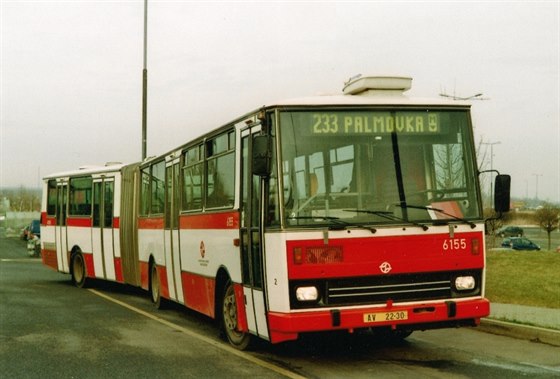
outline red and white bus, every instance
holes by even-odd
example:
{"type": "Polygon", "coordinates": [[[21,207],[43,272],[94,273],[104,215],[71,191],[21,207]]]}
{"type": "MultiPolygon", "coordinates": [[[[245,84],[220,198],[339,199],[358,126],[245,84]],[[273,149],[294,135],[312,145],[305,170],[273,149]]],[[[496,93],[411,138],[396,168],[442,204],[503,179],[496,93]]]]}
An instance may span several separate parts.
{"type": "MultiPolygon", "coordinates": [[[[297,339],[302,332],[371,329],[401,339],[415,330],[474,325],[489,314],[489,302],[484,296],[485,266],[485,230],[469,103],[445,100],[408,98],[403,93],[410,88],[410,77],[359,77],[346,84],[343,95],[312,97],[271,103],[161,156],[130,165],[112,164],[45,177],[42,214],[42,257],[45,265],[71,275],[74,284],[82,287],[90,277],[137,285],[149,291],[156,306],[169,299],[220,321],[231,344],[244,349],[254,335],[274,343],[297,339]]],[[[495,206],[498,213],[509,209],[509,175],[496,176],[495,206]]]]}

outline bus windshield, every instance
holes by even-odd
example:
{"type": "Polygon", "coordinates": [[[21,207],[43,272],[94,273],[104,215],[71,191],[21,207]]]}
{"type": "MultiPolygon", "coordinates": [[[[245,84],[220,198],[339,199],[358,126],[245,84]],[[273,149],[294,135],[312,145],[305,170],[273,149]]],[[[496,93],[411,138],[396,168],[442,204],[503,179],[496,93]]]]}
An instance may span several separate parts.
{"type": "Polygon", "coordinates": [[[279,156],[283,187],[281,203],[284,207],[284,222],[285,226],[392,224],[407,222],[428,224],[481,218],[481,208],[477,190],[477,172],[468,110],[334,110],[322,110],[286,111],[280,113],[279,133],[281,140],[279,156]]]}

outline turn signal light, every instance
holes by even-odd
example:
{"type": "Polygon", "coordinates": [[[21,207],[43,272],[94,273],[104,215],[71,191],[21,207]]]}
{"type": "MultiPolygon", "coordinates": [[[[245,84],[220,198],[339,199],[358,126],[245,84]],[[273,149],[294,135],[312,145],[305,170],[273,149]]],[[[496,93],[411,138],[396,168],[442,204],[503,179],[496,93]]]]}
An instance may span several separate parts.
{"type": "Polygon", "coordinates": [[[477,238],[473,238],[471,241],[471,254],[474,255],[479,255],[480,253],[480,248],[479,239],[477,238]]]}

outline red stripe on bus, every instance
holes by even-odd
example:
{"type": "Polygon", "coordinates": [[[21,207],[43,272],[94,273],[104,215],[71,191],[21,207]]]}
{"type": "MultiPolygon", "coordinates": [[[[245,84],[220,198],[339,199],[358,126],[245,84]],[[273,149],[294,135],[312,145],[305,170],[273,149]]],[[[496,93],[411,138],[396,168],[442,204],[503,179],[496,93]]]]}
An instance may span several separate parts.
{"type": "Polygon", "coordinates": [[[139,263],[140,275],[140,279],[141,287],[146,290],[148,290],[149,284],[149,263],[147,262],[140,261],[139,263]]]}
{"type": "Polygon", "coordinates": [[[122,269],[122,265],[121,258],[119,257],[115,257],[114,260],[115,276],[116,274],[116,281],[121,283],[124,282],[122,269]]]}
{"type": "Polygon", "coordinates": [[[52,226],[56,225],[56,217],[52,216],[45,215],[45,219],[44,217],[43,220],[42,226],[52,226]]]}
{"type": "Polygon", "coordinates": [[[236,300],[237,311],[238,331],[244,332],[248,332],[248,324],[245,303],[245,298],[243,290],[243,286],[240,284],[234,284],[234,288],[236,300]]]}
{"type": "Polygon", "coordinates": [[[56,250],[53,250],[43,249],[41,254],[42,262],[44,265],[53,269],[56,271],[58,270],[57,257],[57,255],[56,250]]]}
{"type": "Polygon", "coordinates": [[[235,211],[227,211],[227,212],[196,214],[180,215],[180,229],[239,229],[239,212],[235,211]]]}
{"type": "Polygon", "coordinates": [[[188,307],[200,312],[213,318],[215,317],[215,282],[214,278],[210,278],[186,272],[182,272],[183,293],[185,294],[185,305],[188,307]]]}
{"type": "Polygon", "coordinates": [[[164,225],[164,220],[163,216],[158,216],[160,217],[142,217],[138,219],[138,229],[163,229],[164,225]]]}
{"type": "Polygon", "coordinates": [[[67,226],[80,227],[87,227],[91,228],[92,226],[92,219],[88,217],[84,217],[74,218],[68,217],[67,220],[67,226]]]}
{"type": "Polygon", "coordinates": [[[95,271],[93,258],[93,254],[91,253],[83,253],[82,251],[82,253],[86,266],[87,277],[95,278],[95,271]]]}
{"type": "Polygon", "coordinates": [[[165,298],[169,299],[169,287],[167,277],[167,271],[165,266],[162,266],[156,265],[160,282],[160,284],[161,296],[165,298]]]}

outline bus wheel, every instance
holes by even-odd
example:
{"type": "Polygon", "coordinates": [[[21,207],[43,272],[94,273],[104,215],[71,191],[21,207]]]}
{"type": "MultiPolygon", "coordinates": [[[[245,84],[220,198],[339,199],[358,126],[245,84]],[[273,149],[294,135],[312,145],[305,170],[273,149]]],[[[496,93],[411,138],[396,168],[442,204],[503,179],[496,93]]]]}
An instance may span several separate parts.
{"type": "Polygon", "coordinates": [[[157,310],[162,308],[161,290],[161,286],[159,278],[158,269],[157,271],[157,266],[154,261],[150,267],[150,290],[151,300],[157,310]]]}
{"type": "Polygon", "coordinates": [[[76,287],[81,288],[85,287],[87,275],[86,274],[86,267],[85,262],[83,256],[80,252],[76,252],[78,253],[73,254],[71,261],[71,278],[72,282],[76,287]]]}
{"type": "Polygon", "coordinates": [[[251,334],[244,332],[237,331],[238,319],[237,307],[233,283],[229,281],[225,289],[223,298],[222,309],[222,316],[223,328],[230,344],[239,350],[243,350],[247,349],[251,341],[251,334]]]}

